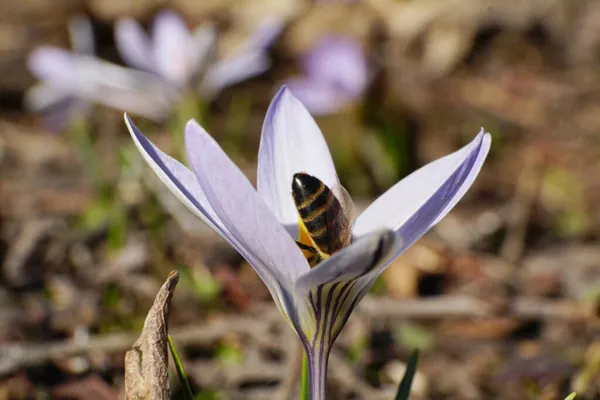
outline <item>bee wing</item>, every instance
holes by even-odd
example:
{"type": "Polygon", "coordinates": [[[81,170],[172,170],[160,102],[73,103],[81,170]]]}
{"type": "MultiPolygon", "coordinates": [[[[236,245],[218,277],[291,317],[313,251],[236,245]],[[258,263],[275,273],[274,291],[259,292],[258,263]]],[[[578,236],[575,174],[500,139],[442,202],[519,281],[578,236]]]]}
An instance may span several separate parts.
{"type": "Polygon", "coordinates": [[[341,184],[338,183],[332,187],[331,190],[334,194],[340,203],[343,209],[350,228],[351,228],[354,223],[356,219],[355,210],[354,204],[350,195],[347,191],[341,184]]]}

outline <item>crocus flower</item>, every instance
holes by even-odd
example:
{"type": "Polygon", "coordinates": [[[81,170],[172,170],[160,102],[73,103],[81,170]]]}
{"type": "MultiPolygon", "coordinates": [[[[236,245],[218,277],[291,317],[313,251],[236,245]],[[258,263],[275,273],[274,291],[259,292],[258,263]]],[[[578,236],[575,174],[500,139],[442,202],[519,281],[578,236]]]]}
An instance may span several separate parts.
{"type": "Polygon", "coordinates": [[[470,187],[481,168],[490,146],[490,135],[482,131],[465,147],[423,167],[396,184],[369,206],[357,219],[353,227],[353,243],[311,268],[294,240],[298,238],[298,214],[292,198],[291,187],[294,173],[304,172],[318,178],[329,187],[335,187],[339,182],[329,150],[322,134],[305,107],[285,86],[274,98],[267,112],[259,149],[257,191],[212,137],[194,120],[188,121],[185,132],[186,151],[191,170],[162,152],[145,137],[126,115],[125,122],[141,154],[158,176],[188,209],[225,239],[247,260],[267,286],[278,308],[297,333],[304,346],[309,363],[311,394],[312,399],[325,399],[328,358],[331,347],[355,306],[367,292],[378,275],[394,260],[449,212],[470,187]]]}
{"type": "Polygon", "coordinates": [[[330,36],[322,39],[303,57],[302,64],[303,76],[291,78],[286,83],[295,96],[299,98],[313,115],[322,115],[335,113],[345,106],[359,100],[366,89],[370,80],[371,75],[365,55],[359,42],[350,38],[335,36],[330,36]]]}
{"type": "MultiPolygon", "coordinates": [[[[44,115],[45,125],[51,130],[57,132],[62,130],[66,125],[79,116],[87,114],[90,108],[90,104],[84,100],[72,96],[68,91],[64,91],[54,86],[48,81],[42,81],[37,84],[28,90],[25,99],[25,103],[26,107],[35,112],[42,112],[44,115]]],[[[92,27],[90,21],[84,16],[73,16],[68,23],[68,29],[71,46],[74,52],[80,54],[95,55],[95,47],[92,27]]],[[[30,70],[36,71],[35,61],[32,66],[30,62],[30,70]]]]}
{"type": "Polygon", "coordinates": [[[28,91],[25,104],[33,111],[45,112],[49,110],[53,124],[67,121],[87,111],[90,103],[96,103],[127,111],[157,120],[163,119],[167,113],[175,93],[159,79],[151,74],[119,66],[94,57],[92,27],[83,19],[72,20],[71,26],[78,29],[71,29],[74,51],[50,46],[42,46],[33,50],[27,61],[28,68],[41,82],[28,91]]]}
{"type": "Polygon", "coordinates": [[[210,63],[210,54],[217,40],[215,27],[207,24],[199,26],[192,32],[188,29],[184,21],[174,12],[166,10],[159,13],[153,23],[150,36],[145,32],[136,20],[129,18],[120,19],[115,26],[115,35],[117,47],[124,61],[132,67],[154,73],[180,89],[199,87],[205,96],[211,95],[233,84],[264,72],[271,65],[266,50],[281,29],[281,24],[276,24],[271,21],[266,22],[231,59],[210,63]]]}

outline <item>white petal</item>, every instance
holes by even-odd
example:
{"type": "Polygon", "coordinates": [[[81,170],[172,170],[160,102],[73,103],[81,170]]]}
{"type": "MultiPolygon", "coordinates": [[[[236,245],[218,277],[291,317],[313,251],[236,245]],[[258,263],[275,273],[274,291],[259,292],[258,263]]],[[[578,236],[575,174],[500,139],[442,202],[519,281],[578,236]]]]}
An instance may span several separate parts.
{"type": "Polygon", "coordinates": [[[204,24],[197,27],[192,33],[191,40],[188,44],[188,54],[190,67],[191,69],[190,74],[194,75],[205,68],[213,51],[216,44],[217,36],[217,30],[212,24],[204,24]]]}
{"type": "Polygon", "coordinates": [[[278,92],[268,109],[262,131],[258,160],[258,170],[257,183],[259,195],[277,217],[281,223],[288,227],[296,226],[298,217],[291,194],[291,187],[293,175],[299,172],[305,172],[318,178],[331,188],[339,183],[332,158],[322,133],[302,103],[284,86],[278,92]]]}
{"type": "Polygon", "coordinates": [[[309,269],[308,264],[296,244],[262,201],[249,181],[209,134],[193,120],[186,125],[186,146],[189,162],[205,194],[208,201],[215,213],[230,233],[230,239],[238,251],[255,269],[274,295],[272,288],[277,285],[289,288],[298,277],[309,269]]]}
{"type": "Polygon", "coordinates": [[[142,28],[137,21],[131,18],[125,18],[117,21],[114,30],[116,46],[121,58],[130,66],[150,72],[155,72],[155,68],[150,39],[147,34],[142,28]]]}
{"type": "Polygon", "coordinates": [[[265,72],[270,67],[271,62],[267,54],[261,50],[257,50],[236,54],[233,58],[221,60],[210,66],[202,83],[201,91],[203,96],[210,98],[218,94],[219,92],[228,87],[265,72]]]}
{"type": "Polygon", "coordinates": [[[105,105],[120,110],[138,114],[157,120],[161,120],[165,117],[177,98],[177,91],[161,79],[152,74],[141,71],[119,66],[88,55],[82,55],[51,47],[41,47],[34,50],[28,59],[28,65],[33,74],[58,89],[75,97],[105,105]]]}
{"type": "Polygon", "coordinates": [[[453,173],[462,168],[473,152],[477,151],[477,159],[462,181],[456,183],[459,187],[454,188],[452,200],[445,202],[435,219],[431,222],[427,229],[434,225],[449,212],[469,188],[478,174],[489,149],[491,140],[489,134],[484,134],[483,129],[472,142],[456,152],[430,163],[411,174],[395,185],[372,203],[358,218],[354,226],[353,232],[357,237],[372,231],[386,227],[392,229],[397,230],[418,211],[420,207],[428,201],[453,173]]]}
{"type": "Polygon", "coordinates": [[[158,73],[165,79],[181,87],[186,84],[192,73],[192,68],[188,51],[190,43],[193,42],[193,37],[183,21],[178,15],[171,11],[163,11],[156,17],[153,29],[154,51],[154,62],[158,73]]]}

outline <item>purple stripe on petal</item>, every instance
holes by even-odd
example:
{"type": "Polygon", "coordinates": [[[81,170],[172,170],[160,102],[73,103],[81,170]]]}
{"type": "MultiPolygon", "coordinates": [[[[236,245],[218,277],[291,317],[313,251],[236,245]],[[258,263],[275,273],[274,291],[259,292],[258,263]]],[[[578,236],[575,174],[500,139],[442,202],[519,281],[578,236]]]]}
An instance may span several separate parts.
{"type": "Polygon", "coordinates": [[[308,357],[311,376],[311,395],[315,398],[324,398],[326,391],[327,361],[330,349],[358,301],[363,285],[362,278],[370,276],[379,265],[382,258],[387,258],[394,247],[395,235],[391,230],[373,233],[360,239],[349,247],[337,253],[300,277],[296,283],[297,312],[291,320],[301,339],[308,357]]]}
{"type": "Polygon", "coordinates": [[[353,280],[368,274],[376,267],[382,257],[387,256],[394,245],[396,239],[393,231],[389,230],[374,232],[360,238],[351,245],[334,254],[301,276],[296,283],[296,290],[299,295],[306,295],[307,291],[320,285],[327,283],[344,282],[353,280]]]}

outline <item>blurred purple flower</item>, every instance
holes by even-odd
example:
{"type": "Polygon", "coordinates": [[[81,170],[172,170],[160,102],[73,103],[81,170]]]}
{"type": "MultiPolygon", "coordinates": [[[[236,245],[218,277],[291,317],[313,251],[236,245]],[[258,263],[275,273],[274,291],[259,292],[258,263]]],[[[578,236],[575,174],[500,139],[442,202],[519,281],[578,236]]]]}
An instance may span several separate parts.
{"type": "Polygon", "coordinates": [[[267,286],[278,308],[297,333],[303,344],[309,361],[312,400],[325,400],[328,356],[334,342],[355,307],[387,266],[442,219],[463,196],[475,180],[489,151],[491,140],[490,135],[482,131],[466,146],[421,168],[393,186],[366,209],[358,218],[352,229],[353,243],[311,268],[294,240],[299,239],[298,212],[290,192],[295,172],[305,172],[316,177],[329,187],[336,187],[339,182],[330,152],[320,130],[302,103],[284,87],[277,94],[269,107],[263,127],[258,156],[257,190],[253,186],[212,137],[192,119],[188,122],[185,131],[185,144],[191,170],[161,151],[145,137],[126,115],[125,121],[135,143],[144,158],[158,176],[192,213],[208,225],[227,241],[247,260],[267,286]]]}
{"type": "Polygon", "coordinates": [[[90,108],[90,103],[95,103],[141,115],[158,121],[165,117],[176,94],[173,90],[151,74],[119,66],[102,60],[94,56],[92,27],[87,19],[80,17],[72,20],[70,24],[71,39],[74,51],[48,46],[42,46],[33,50],[28,57],[27,64],[32,74],[41,81],[26,93],[25,104],[30,110],[44,113],[47,122],[53,130],[58,130],[76,118],[86,115],[90,108]]]}
{"type": "Polygon", "coordinates": [[[137,21],[129,18],[119,20],[115,26],[115,35],[117,47],[124,61],[130,66],[156,74],[179,89],[198,87],[203,96],[211,96],[226,87],[261,73],[270,67],[270,60],[266,50],[279,33],[283,25],[267,20],[232,58],[213,63],[211,55],[217,39],[216,29],[211,25],[201,25],[192,32],[187,27],[184,21],[173,11],[161,11],[154,20],[150,36],[145,32],[137,21]]]}
{"type": "MultiPolygon", "coordinates": [[[[53,85],[50,80],[42,80],[27,91],[25,98],[25,106],[30,110],[36,112],[42,112],[44,115],[44,124],[50,130],[54,132],[58,132],[63,130],[69,122],[82,115],[86,115],[90,109],[90,104],[86,101],[73,96],[67,91],[53,85]]],[[[69,37],[74,53],[93,55],[95,52],[95,47],[92,28],[91,24],[87,18],[83,16],[75,16],[70,19],[68,25],[69,37]]],[[[29,62],[29,68],[31,72],[39,78],[36,73],[37,69],[36,62],[33,63],[29,62]]],[[[44,59],[39,62],[44,64],[44,59]]]]}
{"type": "Polygon", "coordinates": [[[331,36],[321,40],[305,56],[302,62],[304,76],[291,78],[286,83],[295,96],[299,98],[313,115],[323,115],[335,113],[348,104],[359,100],[366,89],[371,78],[368,64],[360,43],[350,38],[331,36]]]}

